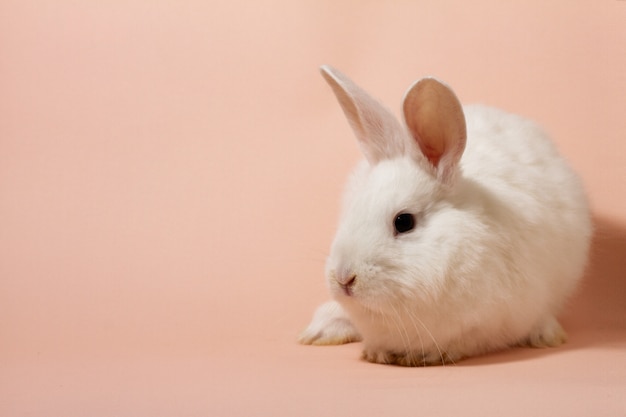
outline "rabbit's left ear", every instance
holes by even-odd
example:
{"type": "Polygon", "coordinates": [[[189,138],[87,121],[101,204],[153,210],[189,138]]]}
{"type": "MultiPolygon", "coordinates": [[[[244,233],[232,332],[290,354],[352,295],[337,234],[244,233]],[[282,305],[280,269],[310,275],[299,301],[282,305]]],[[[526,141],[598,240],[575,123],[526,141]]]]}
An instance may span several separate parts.
{"type": "Polygon", "coordinates": [[[421,152],[435,169],[439,180],[445,183],[452,181],[466,144],[466,128],[465,119],[462,107],[454,92],[446,85],[433,78],[424,78],[415,83],[408,91],[405,96],[403,107],[405,121],[411,135],[418,145],[421,152]]]}

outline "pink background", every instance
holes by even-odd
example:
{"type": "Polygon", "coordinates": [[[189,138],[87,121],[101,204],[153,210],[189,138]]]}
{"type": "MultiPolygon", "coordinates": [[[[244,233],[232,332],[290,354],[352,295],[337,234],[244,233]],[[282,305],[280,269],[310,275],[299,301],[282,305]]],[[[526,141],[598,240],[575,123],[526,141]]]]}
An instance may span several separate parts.
{"type": "Polygon", "coordinates": [[[507,1],[358,1],[354,0],[190,1],[139,0],[119,1],[0,1],[0,416],[144,416],[485,415],[626,416],[626,0],[507,1]],[[308,322],[315,306],[327,298],[322,268],[336,222],[338,202],[345,177],[360,156],[348,125],[316,67],[333,63],[395,110],[411,81],[430,73],[450,83],[464,102],[480,101],[530,116],[543,124],[584,179],[598,223],[592,261],[582,289],[563,317],[571,341],[562,348],[547,350],[518,349],[437,368],[397,368],[360,362],[358,344],[324,348],[296,345],[296,335],[308,322]]]}

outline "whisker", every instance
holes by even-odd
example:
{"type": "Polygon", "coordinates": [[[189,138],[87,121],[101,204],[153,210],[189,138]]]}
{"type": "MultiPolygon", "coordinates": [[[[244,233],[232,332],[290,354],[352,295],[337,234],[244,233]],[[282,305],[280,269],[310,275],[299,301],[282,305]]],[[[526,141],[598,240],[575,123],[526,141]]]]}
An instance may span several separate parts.
{"type": "MultiPolygon", "coordinates": [[[[433,342],[439,354],[440,358],[441,358],[442,366],[446,366],[446,361],[444,355],[439,345],[434,337],[428,328],[419,318],[420,317],[416,317],[416,318],[421,325],[428,334],[433,342]]],[[[451,360],[452,364],[455,364],[454,361],[451,360]]]]}
{"type": "Polygon", "coordinates": [[[412,320],[415,319],[426,332],[432,341],[438,353],[441,360],[442,366],[446,366],[446,360],[455,365],[457,364],[448,356],[442,350],[436,339],[432,333],[421,319],[407,308],[405,308],[407,313],[412,320]]]}
{"type": "Polygon", "coordinates": [[[406,328],[403,324],[402,318],[398,311],[393,304],[390,304],[393,311],[399,322],[403,326],[399,326],[396,322],[396,327],[404,345],[404,350],[407,354],[411,351],[410,346],[410,337],[406,328]]]}
{"type": "MultiPolygon", "coordinates": [[[[426,355],[423,340],[420,332],[415,321],[416,318],[407,306],[406,303],[402,303],[402,305],[416,332],[420,345],[422,355],[422,359],[419,363],[424,364],[426,361],[426,355]]],[[[414,360],[416,365],[418,363],[415,354],[411,351],[412,360],[414,360]]]]}

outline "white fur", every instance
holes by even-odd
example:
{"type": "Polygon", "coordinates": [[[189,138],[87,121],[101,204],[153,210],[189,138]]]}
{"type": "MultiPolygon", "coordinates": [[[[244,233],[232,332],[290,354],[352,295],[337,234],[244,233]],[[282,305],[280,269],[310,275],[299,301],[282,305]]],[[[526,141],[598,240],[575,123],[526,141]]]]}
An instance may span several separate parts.
{"type": "MultiPolygon", "coordinates": [[[[592,229],[587,201],[580,181],[543,132],[532,122],[496,109],[480,106],[463,107],[467,130],[467,145],[459,163],[436,166],[420,152],[414,137],[404,128],[402,149],[374,158],[360,164],[349,181],[340,222],[327,263],[327,279],[334,301],[322,308],[299,339],[303,343],[331,344],[363,339],[364,359],[374,362],[414,366],[449,362],[514,345],[555,346],[565,341],[565,334],[555,318],[582,276],[587,259],[592,229]],[[403,210],[416,214],[417,228],[405,234],[394,234],[393,219],[403,210]],[[342,285],[353,275],[355,279],[348,294],[342,285]],[[453,175],[437,175],[438,168],[452,170],[453,175]]],[[[338,71],[325,66],[324,71],[336,81],[335,90],[354,100],[356,86],[338,71]]],[[[381,130],[398,131],[388,114],[381,114],[379,123],[394,125],[381,130]]],[[[358,108],[364,104],[356,99],[353,104],[358,108]]],[[[442,94],[449,94],[442,83],[442,94]]]]}

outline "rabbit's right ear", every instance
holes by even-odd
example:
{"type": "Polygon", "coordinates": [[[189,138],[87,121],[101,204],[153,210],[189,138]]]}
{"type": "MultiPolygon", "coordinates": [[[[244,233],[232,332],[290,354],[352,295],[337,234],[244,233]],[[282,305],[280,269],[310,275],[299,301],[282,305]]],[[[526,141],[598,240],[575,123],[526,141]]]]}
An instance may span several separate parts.
{"type": "Polygon", "coordinates": [[[363,153],[370,164],[375,164],[380,160],[393,158],[404,154],[406,150],[406,134],[400,123],[389,110],[353,82],[346,76],[337,70],[329,66],[322,66],[320,69],[323,76],[331,87],[339,102],[357,138],[363,153]]]}

